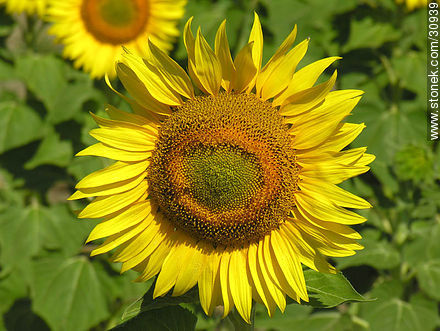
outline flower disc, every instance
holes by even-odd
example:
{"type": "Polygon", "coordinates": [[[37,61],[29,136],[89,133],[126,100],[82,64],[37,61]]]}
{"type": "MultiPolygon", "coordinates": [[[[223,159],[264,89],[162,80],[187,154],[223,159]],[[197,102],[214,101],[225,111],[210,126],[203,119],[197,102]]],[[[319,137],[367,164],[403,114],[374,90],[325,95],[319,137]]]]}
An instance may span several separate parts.
{"type": "Polygon", "coordinates": [[[216,96],[198,97],[178,107],[171,117],[162,125],[149,171],[148,179],[152,198],[176,227],[191,234],[201,240],[207,240],[215,246],[219,244],[235,246],[258,241],[272,230],[278,228],[294,205],[292,197],[296,189],[298,167],[295,163],[295,153],[285,124],[270,103],[259,100],[254,95],[240,94],[220,94],[216,96]]]}
{"type": "Polygon", "coordinates": [[[116,45],[123,44],[135,39],[142,32],[148,21],[149,11],[148,1],[138,0],[89,0],[82,2],[81,9],[81,13],[86,29],[100,41],[116,45]]]}

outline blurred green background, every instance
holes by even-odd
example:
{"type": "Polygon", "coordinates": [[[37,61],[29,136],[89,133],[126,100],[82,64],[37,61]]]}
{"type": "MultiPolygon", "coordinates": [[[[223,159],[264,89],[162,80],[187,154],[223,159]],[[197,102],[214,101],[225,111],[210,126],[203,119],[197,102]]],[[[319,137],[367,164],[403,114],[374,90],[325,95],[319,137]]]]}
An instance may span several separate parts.
{"type": "MultiPolygon", "coordinates": [[[[426,7],[410,12],[392,0],[312,0],[308,1],[292,0],[189,0],[181,28],[188,17],[195,16],[193,27],[200,25],[208,41],[213,44],[215,32],[223,19],[227,18],[227,30],[233,54],[247,41],[255,10],[260,16],[264,33],[264,60],[268,59],[296,23],[299,31],[297,42],[310,37],[309,51],[301,66],[327,56],[339,55],[344,58],[331,68],[339,71],[337,88],[365,90],[365,95],[348,121],[368,126],[352,146],[368,146],[368,152],[378,156],[369,173],[344,183],[342,187],[369,200],[375,208],[362,212],[369,221],[357,227],[363,237],[364,250],[351,257],[333,260],[336,265],[363,296],[376,300],[359,303],[345,303],[331,309],[316,309],[306,305],[289,304],[284,314],[269,318],[263,306],[257,305],[256,330],[364,330],[426,331],[439,329],[440,275],[440,192],[439,181],[440,147],[426,140],[426,7]]],[[[81,202],[66,202],[76,182],[87,174],[106,165],[103,159],[88,157],[74,158],[74,154],[95,141],[87,132],[96,126],[88,112],[102,113],[106,102],[125,109],[129,108],[101,81],[92,81],[87,74],[73,69],[72,64],[61,57],[61,49],[46,32],[48,25],[37,18],[24,15],[10,16],[0,9],[0,330],[108,330],[139,312],[139,300],[152,283],[133,283],[135,272],[119,275],[119,265],[108,263],[108,256],[87,257],[93,246],[83,244],[95,221],[77,220],[73,211],[82,208],[81,202]]],[[[196,328],[200,330],[230,330],[230,322],[216,317],[207,319],[197,304],[185,304],[198,317],[196,328]]],[[[180,39],[171,55],[186,68],[186,52],[180,39]]]]}

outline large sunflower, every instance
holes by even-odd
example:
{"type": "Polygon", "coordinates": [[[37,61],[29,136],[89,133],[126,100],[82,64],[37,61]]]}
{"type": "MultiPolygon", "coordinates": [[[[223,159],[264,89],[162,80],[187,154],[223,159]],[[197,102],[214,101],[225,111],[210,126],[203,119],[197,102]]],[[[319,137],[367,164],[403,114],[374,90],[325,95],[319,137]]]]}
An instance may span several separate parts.
{"type": "Polygon", "coordinates": [[[0,4],[6,4],[6,11],[9,13],[18,13],[25,12],[29,14],[37,14],[42,17],[45,12],[48,0],[0,0],[0,4]]]}
{"type": "Polygon", "coordinates": [[[81,67],[93,77],[101,77],[107,74],[111,77],[115,76],[114,64],[121,56],[123,44],[138,55],[145,56],[147,51],[146,43],[148,38],[162,49],[167,51],[171,49],[173,41],[178,34],[177,25],[178,20],[183,16],[186,0],[55,0],[51,0],[47,18],[54,23],[50,30],[64,46],[64,55],[74,61],[76,67],[81,67]]]}
{"type": "Polygon", "coordinates": [[[342,122],[360,100],[362,91],[354,90],[333,91],[336,78],[336,71],[328,81],[316,85],[317,78],[339,57],[325,58],[296,71],[296,67],[307,51],[309,39],[292,48],[296,34],[296,27],[261,70],[263,38],[258,16],[256,14],[249,41],[232,61],[223,21],[217,33],[213,51],[199,30],[194,38],[189,19],[184,31],[184,40],[188,54],[189,77],[181,67],[150,41],[147,56],[143,59],[128,51],[117,65],[117,75],[133,98],[126,98],[133,107],[133,114],[107,106],[109,119],[93,116],[100,127],[89,133],[100,142],[81,151],[78,155],[93,155],[118,160],[113,165],[89,175],[79,182],[71,199],[97,197],[79,214],[79,218],[105,218],[90,234],[88,241],[108,237],[91,255],[101,254],[118,247],[111,260],[122,263],[122,272],[132,268],[140,272],[139,281],[144,281],[158,274],[153,297],[162,296],[171,290],[176,297],[198,284],[201,305],[209,316],[216,305],[223,305],[225,317],[234,306],[243,318],[249,322],[252,300],[265,304],[270,316],[278,306],[282,312],[286,304],[285,294],[297,301],[309,301],[301,264],[321,272],[332,273],[336,271],[326,260],[325,256],[347,256],[362,248],[356,241],[361,236],[347,225],[365,222],[364,218],[345,208],[370,208],[370,203],[336,186],[342,181],[365,172],[374,156],[365,153],[366,148],[342,150],[363,131],[364,125],[342,122]]]}

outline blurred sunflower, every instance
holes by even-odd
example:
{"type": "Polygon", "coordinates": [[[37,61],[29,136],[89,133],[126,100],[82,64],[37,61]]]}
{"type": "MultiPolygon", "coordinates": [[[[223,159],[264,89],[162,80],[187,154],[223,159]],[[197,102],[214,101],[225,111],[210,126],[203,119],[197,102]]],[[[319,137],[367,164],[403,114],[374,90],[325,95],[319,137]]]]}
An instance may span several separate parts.
{"type": "Polygon", "coordinates": [[[339,57],[325,58],[296,71],[296,67],[307,51],[309,39],[292,48],[297,30],[292,31],[265,66],[261,70],[263,37],[259,20],[256,14],[249,41],[232,60],[223,21],[217,32],[213,51],[199,30],[194,38],[190,19],[184,28],[184,41],[188,55],[188,74],[151,41],[145,59],[127,51],[117,65],[117,75],[133,98],[127,98],[133,109],[133,114],[107,106],[109,119],[93,116],[100,127],[89,132],[98,142],[77,154],[114,158],[117,162],[82,179],[71,199],[98,197],[80,212],[79,218],[105,218],[91,233],[87,241],[108,237],[91,255],[101,254],[118,247],[111,260],[122,263],[122,272],[132,268],[141,273],[137,281],[144,281],[158,274],[153,297],[163,296],[170,291],[177,297],[198,284],[201,306],[210,315],[216,305],[223,305],[225,317],[234,306],[245,321],[249,322],[252,300],[263,303],[272,317],[277,306],[284,312],[287,295],[298,302],[309,301],[301,263],[319,272],[334,273],[335,269],[326,261],[325,256],[350,256],[363,247],[355,241],[361,236],[347,225],[365,222],[364,218],[345,208],[370,208],[370,203],[336,186],[342,181],[365,172],[374,156],[365,153],[366,148],[342,150],[360,134],[365,125],[342,122],[360,100],[362,91],[352,90],[332,91],[336,80],[336,71],[328,81],[316,85],[317,78],[339,57]]]}
{"type": "Polygon", "coordinates": [[[405,3],[408,10],[411,11],[416,9],[417,8],[426,7],[428,3],[428,0],[396,0],[396,3],[400,4],[405,3]]]}
{"type": "Polygon", "coordinates": [[[38,16],[43,16],[45,12],[48,0],[0,0],[0,4],[6,4],[6,11],[9,13],[18,13],[25,12],[30,15],[35,14],[40,15],[38,16]]]}
{"type": "Polygon", "coordinates": [[[186,0],[51,0],[48,12],[48,20],[54,22],[49,32],[56,36],[59,41],[65,45],[64,56],[73,60],[76,67],[81,67],[94,78],[98,78],[108,74],[112,79],[115,75],[114,62],[120,58],[122,51],[121,45],[131,48],[138,55],[145,56],[147,51],[146,43],[148,38],[162,49],[167,51],[171,49],[173,41],[178,34],[177,25],[179,19],[183,16],[186,0]]]}

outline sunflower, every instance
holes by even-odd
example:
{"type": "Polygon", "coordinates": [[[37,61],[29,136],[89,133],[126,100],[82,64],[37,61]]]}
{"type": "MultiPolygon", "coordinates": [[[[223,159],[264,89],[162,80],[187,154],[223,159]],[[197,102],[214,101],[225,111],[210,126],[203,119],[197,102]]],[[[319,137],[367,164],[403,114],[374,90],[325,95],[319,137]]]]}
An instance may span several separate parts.
{"type": "Polygon", "coordinates": [[[9,13],[18,13],[25,12],[30,15],[35,14],[42,16],[45,12],[48,0],[0,0],[0,4],[6,4],[6,11],[9,13]]]}
{"type": "Polygon", "coordinates": [[[133,50],[137,55],[145,56],[147,51],[146,44],[148,38],[163,50],[169,51],[175,38],[178,34],[177,25],[178,20],[183,16],[186,0],[51,0],[47,20],[54,22],[49,32],[57,37],[58,41],[65,45],[64,56],[73,60],[76,67],[81,67],[94,78],[98,78],[108,74],[112,79],[115,75],[114,64],[116,60],[120,59],[122,52],[121,46],[125,46],[133,50]]]}
{"type": "Polygon", "coordinates": [[[278,306],[282,312],[286,305],[286,295],[298,302],[309,301],[301,264],[320,272],[335,273],[335,268],[326,261],[326,256],[337,257],[352,255],[363,247],[355,241],[361,236],[348,225],[363,223],[365,219],[347,208],[370,208],[369,203],[337,186],[342,181],[365,172],[374,156],[365,153],[366,148],[343,149],[363,131],[364,125],[342,122],[360,100],[363,91],[354,90],[333,91],[336,79],[336,71],[323,83],[315,84],[318,78],[338,57],[325,58],[295,71],[308,48],[308,38],[292,48],[297,32],[296,26],[262,69],[263,38],[257,14],[248,41],[233,60],[230,54],[224,20],[217,32],[213,51],[199,30],[194,38],[189,19],[184,30],[184,41],[188,55],[188,76],[183,69],[153,42],[149,42],[147,56],[142,58],[127,50],[117,64],[117,74],[132,98],[120,95],[132,105],[133,114],[107,106],[108,119],[93,115],[99,127],[89,132],[99,142],[78,153],[118,160],[114,164],[87,176],[78,183],[71,199],[97,197],[79,213],[79,218],[104,218],[93,230],[87,241],[108,238],[92,252],[92,256],[116,249],[111,261],[122,262],[122,272],[132,268],[140,273],[137,281],[145,281],[158,274],[153,297],[163,296],[172,290],[172,295],[180,296],[197,284],[201,305],[208,316],[218,304],[224,306],[224,317],[234,308],[249,323],[252,300],[265,305],[271,317],[278,306]]]}
{"type": "Polygon", "coordinates": [[[408,10],[410,11],[414,10],[418,8],[427,7],[428,3],[428,0],[396,0],[396,3],[400,4],[405,3],[408,10]]]}

